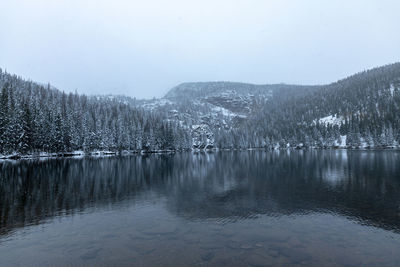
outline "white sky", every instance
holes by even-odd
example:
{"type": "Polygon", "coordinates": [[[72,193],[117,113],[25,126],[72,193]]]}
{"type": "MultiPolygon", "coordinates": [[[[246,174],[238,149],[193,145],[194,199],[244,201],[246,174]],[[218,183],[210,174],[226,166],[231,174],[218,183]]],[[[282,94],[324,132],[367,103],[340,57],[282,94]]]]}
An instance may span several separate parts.
{"type": "Polygon", "coordinates": [[[92,0],[0,0],[0,67],[8,71],[39,82],[49,82],[62,90],[93,94],[124,94],[140,98],[161,97],[167,90],[181,82],[222,80],[258,83],[279,83],[318,84],[331,82],[362,70],[400,60],[400,1],[396,0],[192,0],[153,0],[133,1],[115,0],[110,1],[92,0]]]}

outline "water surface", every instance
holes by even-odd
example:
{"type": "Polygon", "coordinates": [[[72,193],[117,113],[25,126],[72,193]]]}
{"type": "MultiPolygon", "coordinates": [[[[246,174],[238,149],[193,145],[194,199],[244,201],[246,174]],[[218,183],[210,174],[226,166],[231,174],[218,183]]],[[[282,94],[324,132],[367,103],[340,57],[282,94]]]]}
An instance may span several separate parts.
{"type": "Polygon", "coordinates": [[[166,266],[189,265],[219,266],[308,265],[350,265],[397,266],[400,260],[400,153],[396,151],[351,151],[341,150],[325,151],[313,150],[309,151],[281,151],[269,152],[257,151],[162,155],[97,158],[36,160],[0,163],[0,265],[70,266],[105,265],[166,266]]]}

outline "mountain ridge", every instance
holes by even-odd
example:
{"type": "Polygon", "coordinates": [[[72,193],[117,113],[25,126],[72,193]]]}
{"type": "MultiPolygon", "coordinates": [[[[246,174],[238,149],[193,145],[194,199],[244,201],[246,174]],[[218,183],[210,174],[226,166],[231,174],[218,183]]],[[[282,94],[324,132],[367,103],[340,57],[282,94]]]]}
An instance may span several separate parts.
{"type": "Polygon", "coordinates": [[[208,87],[209,85],[217,87],[217,85],[227,85],[243,87],[243,86],[251,88],[251,87],[256,88],[256,87],[268,89],[275,88],[281,88],[296,87],[300,88],[309,87],[325,87],[339,83],[346,82],[346,80],[352,79],[372,72],[375,72],[400,65],[400,62],[391,63],[357,72],[348,76],[329,83],[323,84],[296,84],[284,83],[286,82],[267,84],[269,83],[261,84],[243,82],[221,81],[209,81],[187,82],[183,82],[175,86],[168,90],[166,94],[162,98],[170,98],[171,93],[185,89],[193,90],[198,85],[200,85],[198,89],[203,87],[201,85],[208,87]]]}

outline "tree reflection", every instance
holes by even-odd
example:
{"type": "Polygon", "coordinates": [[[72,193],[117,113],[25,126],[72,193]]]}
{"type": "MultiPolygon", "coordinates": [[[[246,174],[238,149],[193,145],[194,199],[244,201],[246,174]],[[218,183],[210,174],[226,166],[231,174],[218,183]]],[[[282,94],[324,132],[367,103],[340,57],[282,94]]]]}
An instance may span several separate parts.
{"type": "Polygon", "coordinates": [[[364,223],[396,231],[400,229],[400,180],[399,151],[343,151],[339,150],[327,151],[311,150],[313,151],[281,151],[269,152],[257,151],[208,153],[121,157],[73,159],[57,159],[38,161],[0,162],[0,234],[5,234],[14,228],[32,224],[38,224],[49,218],[68,215],[116,204],[140,205],[143,201],[158,199],[166,199],[166,206],[169,211],[190,220],[210,219],[232,221],[256,217],[262,213],[270,216],[299,215],[314,212],[325,212],[338,213],[364,223]]]}

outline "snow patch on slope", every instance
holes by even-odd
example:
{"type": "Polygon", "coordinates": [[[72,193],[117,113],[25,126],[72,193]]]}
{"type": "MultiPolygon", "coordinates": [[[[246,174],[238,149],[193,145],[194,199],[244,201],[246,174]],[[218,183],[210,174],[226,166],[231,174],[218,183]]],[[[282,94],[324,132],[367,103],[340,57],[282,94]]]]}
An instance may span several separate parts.
{"type": "Polygon", "coordinates": [[[389,88],[391,96],[393,97],[394,96],[394,92],[396,88],[395,87],[392,83],[390,87],[391,88],[389,88]]]}
{"type": "Polygon", "coordinates": [[[173,102],[167,99],[163,98],[159,99],[156,99],[151,101],[151,102],[143,104],[142,106],[143,108],[152,110],[158,107],[164,106],[167,105],[172,105],[173,103],[173,102]]]}
{"type": "Polygon", "coordinates": [[[334,145],[340,148],[344,148],[346,147],[347,139],[347,135],[341,135],[340,137],[340,141],[338,140],[335,141],[334,145]]]}
{"type": "Polygon", "coordinates": [[[223,116],[230,117],[234,117],[247,118],[247,116],[245,115],[239,114],[232,112],[229,110],[225,108],[218,106],[216,106],[212,108],[212,111],[222,114],[223,116]]]}
{"type": "MultiPolygon", "coordinates": [[[[337,117],[336,115],[331,115],[321,118],[318,120],[319,124],[328,125],[337,125],[337,126],[341,125],[342,122],[344,122],[344,118],[341,116],[337,117]]],[[[313,122],[316,123],[316,120],[313,122]]]]}
{"type": "Polygon", "coordinates": [[[220,113],[225,116],[229,117],[236,116],[236,114],[232,112],[227,109],[226,109],[222,107],[216,106],[212,108],[212,110],[218,113],[220,113]]]}

